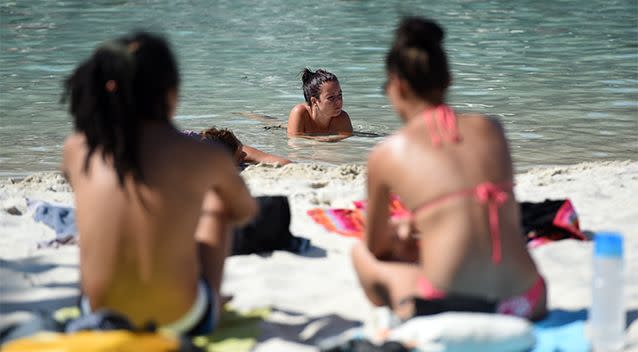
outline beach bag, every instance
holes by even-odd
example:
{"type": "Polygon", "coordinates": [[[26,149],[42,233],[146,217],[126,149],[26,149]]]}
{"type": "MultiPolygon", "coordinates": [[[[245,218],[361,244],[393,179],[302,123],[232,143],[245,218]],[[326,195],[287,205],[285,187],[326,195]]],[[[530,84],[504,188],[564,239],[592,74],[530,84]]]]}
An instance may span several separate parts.
{"type": "Polygon", "coordinates": [[[574,207],[569,199],[565,199],[551,200],[547,199],[541,203],[529,202],[520,202],[523,230],[528,242],[533,241],[542,243],[571,238],[579,240],[587,240],[587,237],[580,231],[578,216],[574,207]]]}
{"type": "Polygon", "coordinates": [[[232,255],[250,254],[255,253],[268,252],[276,250],[286,250],[298,253],[305,251],[309,244],[309,240],[293,236],[289,230],[291,219],[291,214],[287,197],[285,196],[261,196],[256,198],[259,210],[257,216],[248,224],[243,227],[236,229],[233,235],[232,255]]]}

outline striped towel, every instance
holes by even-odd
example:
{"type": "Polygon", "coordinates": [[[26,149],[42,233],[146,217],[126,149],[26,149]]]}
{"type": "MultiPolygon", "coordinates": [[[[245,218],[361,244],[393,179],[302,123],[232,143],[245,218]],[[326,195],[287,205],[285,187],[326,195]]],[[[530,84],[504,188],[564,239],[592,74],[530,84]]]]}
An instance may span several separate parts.
{"type": "MultiPolygon", "coordinates": [[[[334,208],[325,209],[319,208],[314,208],[307,211],[307,214],[317,223],[321,225],[330,232],[334,232],[347,237],[353,237],[363,239],[365,228],[365,213],[367,204],[366,200],[354,201],[354,209],[334,208]]],[[[409,211],[401,202],[397,196],[392,196],[389,206],[391,217],[403,217],[408,215],[409,211]]]]}

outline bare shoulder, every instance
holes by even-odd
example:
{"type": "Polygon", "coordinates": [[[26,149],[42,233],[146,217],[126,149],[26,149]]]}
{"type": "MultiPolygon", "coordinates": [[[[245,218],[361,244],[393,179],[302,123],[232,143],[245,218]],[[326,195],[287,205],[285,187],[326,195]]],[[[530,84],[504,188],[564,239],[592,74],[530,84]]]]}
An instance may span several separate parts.
{"type": "Polygon", "coordinates": [[[304,102],[305,103],[300,103],[295,105],[291,110],[290,115],[289,113],[289,118],[294,117],[298,117],[300,118],[310,114],[308,112],[308,107],[306,103],[304,102]]]}
{"type": "Polygon", "coordinates": [[[372,150],[369,155],[368,162],[370,164],[386,164],[391,163],[394,159],[395,155],[399,154],[399,156],[402,152],[401,150],[405,144],[405,137],[400,131],[386,138],[381,142],[376,145],[372,150]]]}
{"type": "Polygon", "coordinates": [[[503,134],[504,130],[502,125],[500,121],[494,116],[486,115],[475,113],[468,113],[460,115],[467,124],[474,130],[479,130],[485,133],[494,133],[503,134]]]}
{"type": "Polygon", "coordinates": [[[338,120],[344,123],[350,124],[351,120],[349,115],[346,111],[342,110],[340,115],[338,116],[338,120]]]}
{"type": "Polygon", "coordinates": [[[81,169],[81,163],[85,161],[83,156],[87,153],[86,138],[82,133],[76,132],[67,137],[64,142],[62,156],[61,171],[67,180],[71,181],[72,174],[76,173],[76,171],[81,169]]]}
{"type": "Polygon", "coordinates": [[[79,149],[77,148],[82,148],[85,146],[86,138],[83,133],[77,133],[77,132],[72,134],[65,139],[63,147],[66,154],[67,150],[69,152],[74,152],[72,151],[79,149]]]}
{"type": "Polygon", "coordinates": [[[344,110],[342,110],[340,115],[339,116],[340,119],[347,120],[349,121],[350,119],[350,117],[348,113],[344,110]]]}
{"type": "Polygon", "coordinates": [[[354,131],[353,130],[350,118],[348,113],[347,112],[342,110],[341,114],[336,118],[334,120],[334,126],[333,124],[335,131],[333,132],[350,134],[354,131]]]}
{"type": "Polygon", "coordinates": [[[77,159],[79,155],[85,155],[87,147],[86,142],[86,138],[84,134],[76,132],[66,138],[63,145],[63,168],[69,166],[67,165],[77,159]]]}
{"type": "Polygon", "coordinates": [[[397,133],[385,139],[374,147],[368,156],[367,168],[369,185],[376,185],[375,187],[382,185],[389,185],[396,181],[396,173],[397,167],[401,162],[402,149],[405,143],[405,137],[397,133]]]}
{"type": "Polygon", "coordinates": [[[476,124],[482,124],[487,126],[491,126],[495,127],[500,126],[499,119],[494,116],[490,115],[486,115],[478,113],[464,113],[459,115],[461,117],[476,124]]]}
{"type": "Polygon", "coordinates": [[[289,136],[299,135],[304,133],[304,122],[309,116],[308,108],[306,103],[299,103],[293,107],[288,117],[287,132],[289,136]]]}

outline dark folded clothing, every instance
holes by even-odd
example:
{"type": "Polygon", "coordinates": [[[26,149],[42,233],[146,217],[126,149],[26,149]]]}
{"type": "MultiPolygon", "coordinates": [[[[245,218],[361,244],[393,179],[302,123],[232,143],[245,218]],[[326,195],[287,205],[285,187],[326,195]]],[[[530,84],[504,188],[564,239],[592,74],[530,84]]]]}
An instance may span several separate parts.
{"type": "Polygon", "coordinates": [[[536,240],[543,239],[542,243],[560,240],[569,238],[581,240],[587,240],[586,236],[580,229],[578,215],[573,205],[569,199],[561,199],[553,200],[547,199],[542,202],[521,202],[520,205],[523,231],[529,242],[536,240]]]}
{"type": "Polygon", "coordinates": [[[256,217],[248,224],[241,228],[236,229],[234,233],[233,240],[232,255],[249,254],[253,253],[268,252],[276,250],[284,250],[300,254],[305,252],[310,246],[310,241],[307,239],[293,236],[289,230],[291,215],[288,200],[286,196],[262,196],[256,198],[259,207],[259,211],[256,217]]]}
{"type": "Polygon", "coordinates": [[[472,312],[491,313],[496,312],[497,303],[480,298],[465,296],[451,294],[444,298],[434,299],[424,299],[416,297],[414,299],[414,316],[420,316],[429,315],[452,311],[472,312]]]}
{"type": "Polygon", "coordinates": [[[380,345],[377,345],[367,340],[363,339],[353,339],[342,343],[340,345],[327,348],[321,348],[320,351],[323,352],[407,352],[412,351],[400,343],[392,341],[386,342],[380,345]]]}

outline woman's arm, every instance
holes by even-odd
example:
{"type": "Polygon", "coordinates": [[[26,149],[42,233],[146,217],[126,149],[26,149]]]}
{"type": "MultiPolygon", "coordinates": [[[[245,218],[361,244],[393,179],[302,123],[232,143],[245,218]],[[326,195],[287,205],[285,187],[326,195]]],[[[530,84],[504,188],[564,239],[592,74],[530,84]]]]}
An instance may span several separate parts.
{"type": "Polygon", "coordinates": [[[334,128],[339,135],[352,136],[353,134],[353,129],[350,118],[348,113],[344,111],[342,111],[342,112],[335,122],[334,128]]]}
{"type": "Polygon", "coordinates": [[[243,225],[252,219],[257,214],[257,204],[255,200],[251,195],[245,183],[237,171],[234,161],[231,158],[225,151],[219,149],[214,162],[208,163],[213,169],[214,174],[218,174],[217,181],[213,187],[213,191],[219,196],[224,206],[224,210],[230,222],[237,225],[243,225]]]}
{"type": "Polygon", "coordinates": [[[291,163],[291,161],[287,159],[264,152],[255,148],[249,146],[243,145],[242,150],[246,155],[244,161],[248,163],[267,163],[272,164],[285,165],[291,163]]]}
{"type": "Polygon", "coordinates": [[[388,153],[385,149],[383,143],[374,149],[369,156],[367,181],[368,203],[366,213],[366,220],[365,241],[368,248],[374,256],[380,259],[391,257],[393,253],[392,230],[389,220],[389,209],[390,193],[388,185],[384,180],[386,171],[384,165],[387,161],[388,153]]]}

